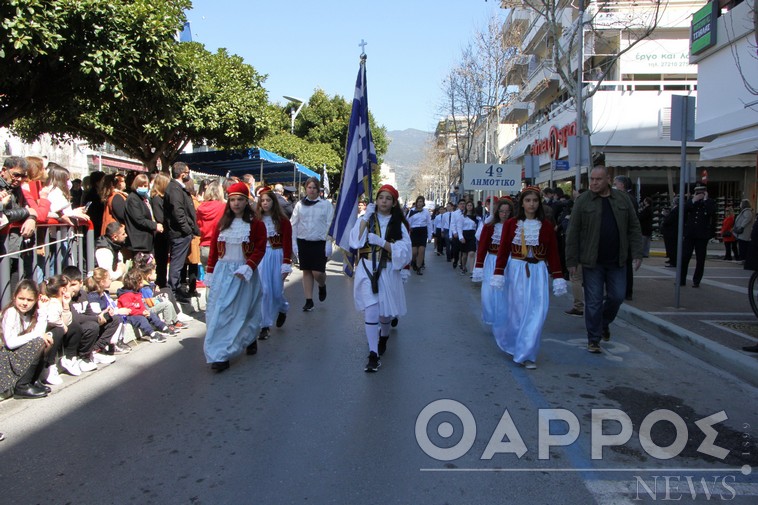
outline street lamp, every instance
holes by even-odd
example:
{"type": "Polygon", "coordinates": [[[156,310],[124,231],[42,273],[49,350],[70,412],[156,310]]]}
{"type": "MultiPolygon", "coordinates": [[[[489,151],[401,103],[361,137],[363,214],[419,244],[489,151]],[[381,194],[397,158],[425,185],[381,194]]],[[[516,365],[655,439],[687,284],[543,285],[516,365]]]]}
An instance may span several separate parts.
{"type": "Polygon", "coordinates": [[[295,120],[297,116],[300,112],[304,104],[304,100],[286,95],[282,97],[295,104],[298,104],[296,109],[294,105],[291,110],[291,134],[294,134],[294,130],[295,120]]]}

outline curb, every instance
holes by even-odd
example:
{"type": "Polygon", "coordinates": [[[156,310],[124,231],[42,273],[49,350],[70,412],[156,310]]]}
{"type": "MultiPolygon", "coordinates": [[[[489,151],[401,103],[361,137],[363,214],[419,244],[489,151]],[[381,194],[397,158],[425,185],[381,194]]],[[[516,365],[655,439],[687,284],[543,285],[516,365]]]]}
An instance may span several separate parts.
{"type": "Polygon", "coordinates": [[[712,341],[688,330],[623,303],[617,315],[623,320],[646,331],[672,345],[709,364],[720,368],[749,383],[754,387],[758,387],[758,369],[755,358],[712,341]]]}

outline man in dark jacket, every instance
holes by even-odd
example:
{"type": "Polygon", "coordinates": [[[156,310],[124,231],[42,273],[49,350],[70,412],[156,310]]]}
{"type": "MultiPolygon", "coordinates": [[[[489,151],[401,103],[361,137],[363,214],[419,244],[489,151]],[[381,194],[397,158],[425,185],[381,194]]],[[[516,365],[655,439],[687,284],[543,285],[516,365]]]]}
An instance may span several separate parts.
{"type": "Polygon", "coordinates": [[[685,286],[689,262],[694,250],[696,257],[696,265],[693,277],[692,287],[698,288],[704,272],[708,241],[714,236],[715,229],[716,207],[714,201],[709,199],[705,185],[696,185],[693,197],[685,202],[684,211],[684,233],[681,270],[680,285],[685,286]]]}
{"type": "Polygon", "coordinates": [[[173,178],[166,187],[164,199],[164,225],[168,230],[170,245],[170,255],[171,259],[168,276],[168,286],[173,292],[175,297],[180,301],[188,301],[187,296],[179,291],[180,278],[190,247],[193,236],[200,236],[200,232],[196,222],[196,215],[192,199],[184,184],[190,180],[190,171],[188,165],[182,162],[175,162],[172,167],[173,178]]]}
{"type": "MultiPolygon", "coordinates": [[[[0,255],[19,251],[33,246],[36,227],[36,212],[28,206],[21,189],[21,184],[27,177],[28,163],[23,157],[11,156],[6,159],[0,172],[0,210],[5,224],[0,235],[0,255]]],[[[1,296],[9,296],[19,279],[20,266],[18,257],[0,258],[0,284],[1,296]]],[[[33,252],[22,253],[24,277],[28,277],[32,271],[33,252]]]]}

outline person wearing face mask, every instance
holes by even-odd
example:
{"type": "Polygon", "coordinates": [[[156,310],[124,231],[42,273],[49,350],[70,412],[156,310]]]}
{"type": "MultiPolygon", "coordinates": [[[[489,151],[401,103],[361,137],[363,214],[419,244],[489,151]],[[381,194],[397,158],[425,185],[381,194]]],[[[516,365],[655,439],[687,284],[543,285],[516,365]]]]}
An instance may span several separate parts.
{"type": "Polygon", "coordinates": [[[175,162],[172,167],[173,178],[167,185],[163,201],[165,226],[168,229],[171,261],[169,265],[168,280],[168,286],[173,292],[178,301],[189,302],[187,294],[179,291],[181,273],[188,255],[193,236],[200,236],[200,231],[197,225],[195,209],[192,199],[184,184],[190,180],[190,171],[188,165],[182,162],[175,162]]]}
{"type": "Polygon", "coordinates": [[[134,254],[139,252],[152,254],[154,249],[154,234],[163,232],[163,224],[155,222],[149,195],[149,178],[144,174],[138,174],[132,183],[132,191],[126,199],[125,223],[127,235],[126,247],[134,254]]]}

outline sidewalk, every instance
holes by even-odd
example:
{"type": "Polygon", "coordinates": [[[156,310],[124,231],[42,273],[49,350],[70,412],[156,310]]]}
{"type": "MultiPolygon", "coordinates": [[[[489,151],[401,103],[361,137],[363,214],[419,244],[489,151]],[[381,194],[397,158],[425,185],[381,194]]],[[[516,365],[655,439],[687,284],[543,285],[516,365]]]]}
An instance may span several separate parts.
{"type": "Polygon", "coordinates": [[[665,256],[662,242],[654,242],[650,258],[645,259],[639,271],[635,272],[633,299],[624,303],[619,313],[619,318],[665,340],[698,358],[729,371],[744,380],[758,386],[758,353],[742,352],[742,346],[755,344],[758,339],[758,319],[752,311],[747,297],[747,287],[752,271],[746,271],[740,263],[720,260],[724,254],[723,244],[710,244],[703,278],[699,288],[692,288],[692,273],[694,269],[694,256],[690,262],[686,287],[681,287],[679,308],[675,306],[675,269],[665,266],[665,256]]]}

